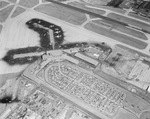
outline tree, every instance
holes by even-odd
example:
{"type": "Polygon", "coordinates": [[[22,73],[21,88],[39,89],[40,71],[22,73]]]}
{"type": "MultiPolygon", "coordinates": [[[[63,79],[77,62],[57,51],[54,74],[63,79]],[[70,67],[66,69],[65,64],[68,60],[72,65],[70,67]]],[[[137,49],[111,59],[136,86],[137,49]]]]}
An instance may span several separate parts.
{"type": "Polygon", "coordinates": [[[125,0],[112,0],[106,5],[110,6],[117,7],[115,8],[119,7],[119,5],[125,0]]]}

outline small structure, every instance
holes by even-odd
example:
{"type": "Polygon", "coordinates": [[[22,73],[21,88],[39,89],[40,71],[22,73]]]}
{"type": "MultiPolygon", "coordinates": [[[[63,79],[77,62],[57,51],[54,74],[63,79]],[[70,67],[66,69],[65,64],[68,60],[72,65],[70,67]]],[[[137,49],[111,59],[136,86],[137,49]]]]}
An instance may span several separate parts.
{"type": "Polygon", "coordinates": [[[146,17],[150,17],[150,0],[144,0],[138,3],[138,4],[133,6],[133,11],[137,12],[136,13],[146,17]]]}

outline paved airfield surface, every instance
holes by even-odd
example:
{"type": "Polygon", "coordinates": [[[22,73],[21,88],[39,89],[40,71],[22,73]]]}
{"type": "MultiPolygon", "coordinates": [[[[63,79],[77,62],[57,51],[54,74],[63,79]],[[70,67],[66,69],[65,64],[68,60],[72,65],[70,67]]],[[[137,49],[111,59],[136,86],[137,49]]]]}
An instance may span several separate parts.
{"type": "MultiPolygon", "coordinates": [[[[65,42],[91,41],[101,42],[105,42],[111,45],[120,44],[126,46],[135,50],[143,53],[149,55],[149,40],[150,36],[148,32],[150,32],[150,24],[149,19],[139,17],[135,18],[135,15],[127,10],[104,6],[101,6],[107,3],[103,1],[98,4],[95,2],[97,4],[89,4],[90,1],[78,0],[72,0],[62,1],[63,4],[67,4],[74,7],[84,10],[89,11],[85,13],[80,10],[75,10],[69,7],[63,6],[60,4],[52,3],[45,0],[0,0],[0,33],[1,31],[0,38],[0,58],[3,58],[9,50],[20,48],[23,48],[31,46],[39,46],[39,37],[37,33],[32,30],[28,29],[25,23],[29,20],[33,18],[40,18],[50,22],[58,25],[62,27],[64,33],[65,39],[64,37],[65,42]],[[99,15],[105,16],[107,17],[129,25],[135,27],[136,29],[130,28],[132,27],[125,26],[116,22],[110,21],[106,19],[99,18],[98,14],[99,15]],[[137,29],[140,29],[146,31],[145,33],[137,29]],[[96,16],[90,13],[96,13],[96,16]]],[[[11,67],[4,62],[0,60],[0,72],[1,74],[5,73],[18,72],[22,70],[27,66],[26,64],[21,66],[18,65],[11,67]]]]}
{"type": "MultiPolygon", "coordinates": [[[[130,9],[124,9],[109,7],[105,5],[111,0],[100,0],[98,3],[97,0],[77,0],[23,0],[0,0],[0,66],[0,87],[6,87],[10,84],[8,82],[12,83],[11,79],[13,80],[21,74],[19,73],[25,70],[31,62],[30,56],[32,56],[36,59],[46,51],[53,50],[67,47],[63,44],[69,43],[82,42],[83,44],[86,42],[94,42],[101,43],[105,42],[108,46],[112,47],[120,47],[124,49],[128,49],[128,52],[133,51],[141,55],[149,58],[150,54],[150,19],[145,17],[139,16],[130,11],[130,9]],[[21,57],[26,57],[27,54],[29,56],[27,64],[21,61],[21,57]],[[21,63],[16,63],[16,61],[10,61],[11,58],[18,58],[21,63]],[[50,39],[50,44],[49,41],[46,45],[41,42],[47,42],[45,39],[50,39]],[[10,53],[18,51],[18,55],[13,55],[10,53]],[[35,51],[30,52],[30,48],[35,51]],[[54,39],[58,39],[55,42],[54,39]]],[[[149,119],[150,112],[146,106],[145,102],[141,103],[145,112],[140,113],[136,116],[128,111],[124,110],[124,107],[119,110],[120,114],[116,115],[115,119],[149,119]],[[125,117],[126,114],[130,117],[125,117]],[[145,110],[144,105],[146,108],[145,110]]],[[[138,82],[132,81],[130,83],[135,84],[141,88],[140,86],[146,83],[150,86],[150,80],[138,82]]],[[[134,105],[130,104],[130,108],[126,101],[124,106],[132,110],[136,113],[134,105]]],[[[136,87],[138,91],[137,92],[138,95],[144,95],[143,91],[136,87]]],[[[2,109],[9,109],[11,107],[2,104],[2,109]]],[[[131,96],[129,100],[133,103],[132,101],[133,96],[131,96]]],[[[126,87],[126,84],[122,84],[123,87],[126,87]]],[[[0,110],[0,115],[4,112],[0,110]]],[[[138,101],[136,99],[135,103],[136,105],[138,101]]],[[[9,88],[10,91],[13,86],[9,88]]],[[[131,88],[131,85],[127,87],[131,88]]],[[[140,108],[138,111],[140,112],[140,108]]],[[[12,85],[16,86],[15,84],[12,85]]]]}
{"type": "MultiPolygon", "coordinates": [[[[136,50],[145,54],[149,55],[149,40],[150,36],[149,34],[136,29],[119,24],[116,22],[110,21],[106,19],[99,18],[98,15],[101,15],[121,22],[126,23],[139,29],[146,30],[144,31],[150,32],[150,20],[145,18],[146,19],[137,18],[126,10],[124,9],[119,9],[111,7],[101,6],[107,3],[103,1],[98,4],[90,4],[86,1],[73,0],[63,1],[62,4],[67,4],[74,7],[88,11],[91,13],[96,13],[98,16],[93,16],[93,14],[89,14],[79,10],[75,10],[61,5],[61,4],[52,3],[45,0],[0,0],[0,33],[1,31],[0,38],[0,58],[3,58],[9,50],[31,46],[39,46],[39,41],[38,34],[28,29],[24,24],[29,20],[33,18],[40,18],[59,25],[64,31],[65,38],[65,42],[89,41],[105,42],[111,45],[120,44],[136,50]]],[[[0,74],[6,73],[10,73],[15,71],[17,72],[22,70],[28,65],[9,67],[6,62],[0,61],[0,74]]]]}

